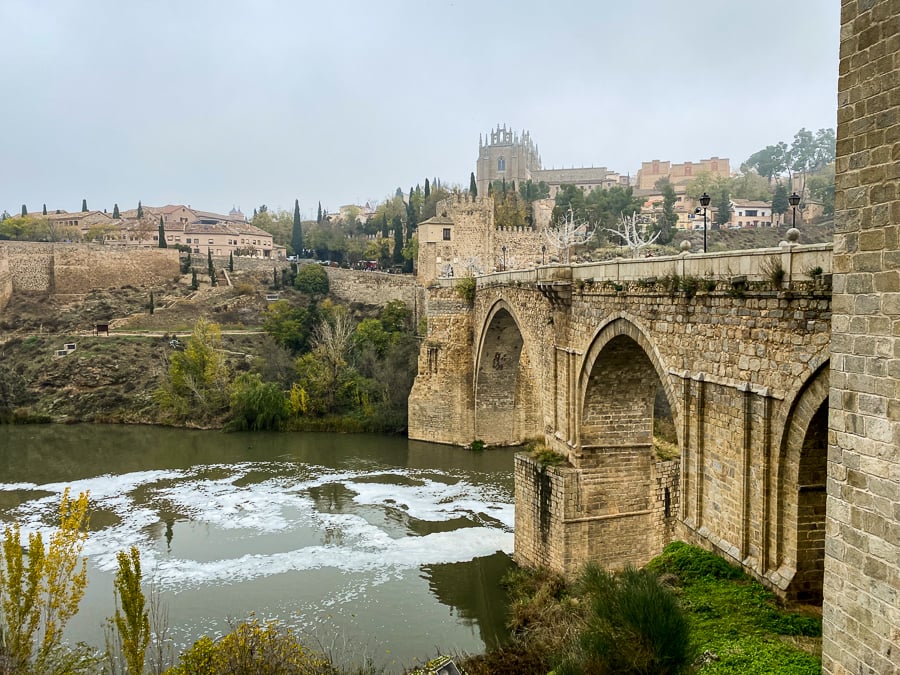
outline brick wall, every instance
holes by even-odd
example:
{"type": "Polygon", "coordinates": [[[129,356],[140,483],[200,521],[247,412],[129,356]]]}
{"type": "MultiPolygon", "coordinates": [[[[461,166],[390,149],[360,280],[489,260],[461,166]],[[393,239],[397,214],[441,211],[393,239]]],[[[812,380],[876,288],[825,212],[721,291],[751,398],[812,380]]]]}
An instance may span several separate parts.
{"type": "Polygon", "coordinates": [[[838,92],[832,359],[823,618],[823,671],[827,673],[900,673],[900,403],[900,248],[897,241],[900,234],[900,77],[900,6],[896,0],[843,0],[838,92]]]}

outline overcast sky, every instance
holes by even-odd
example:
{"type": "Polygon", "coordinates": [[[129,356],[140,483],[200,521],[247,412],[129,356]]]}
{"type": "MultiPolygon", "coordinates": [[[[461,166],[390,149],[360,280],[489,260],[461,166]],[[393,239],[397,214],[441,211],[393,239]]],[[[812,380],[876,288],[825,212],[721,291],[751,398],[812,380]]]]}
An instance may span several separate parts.
{"type": "Polygon", "coordinates": [[[256,205],[290,209],[298,197],[305,216],[313,215],[318,201],[333,212],[342,204],[379,200],[431,177],[466,186],[477,157],[479,135],[500,123],[530,131],[540,150],[545,168],[594,165],[633,175],[646,160],[694,161],[714,155],[730,158],[734,170],[754,151],[781,140],[790,142],[796,130],[835,127],[840,0],[735,0],[435,1],[93,0],[0,0],[0,123],[0,207],[16,215],[22,207],[79,210],[84,197],[91,209],[182,203],[221,213],[237,205],[250,215],[256,205]]]}

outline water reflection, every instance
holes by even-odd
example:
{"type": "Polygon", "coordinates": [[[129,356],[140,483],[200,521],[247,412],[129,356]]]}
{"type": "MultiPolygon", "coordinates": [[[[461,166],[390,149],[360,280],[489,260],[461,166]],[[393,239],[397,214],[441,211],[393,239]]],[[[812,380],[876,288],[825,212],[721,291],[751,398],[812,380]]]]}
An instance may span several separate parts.
{"type": "Polygon", "coordinates": [[[497,581],[515,565],[506,553],[497,553],[480,559],[476,567],[466,563],[454,563],[431,565],[422,568],[423,576],[427,581],[432,592],[444,604],[456,608],[459,617],[466,622],[477,627],[482,641],[490,647],[499,646],[507,640],[509,631],[505,628],[507,603],[505,591],[497,581]],[[503,608],[504,612],[498,612],[497,608],[503,608]]]}
{"type": "Polygon", "coordinates": [[[473,651],[502,639],[506,604],[497,580],[508,566],[512,542],[512,451],[472,452],[397,438],[324,434],[227,434],[143,427],[0,427],[0,519],[16,519],[32,527],[48,527],[53,521],[59,493],[67,485],[92,491],[92,533],[88,542],[90,585],[70,639],[102,644],[102,622],[110,613],[116,550],[138,545],[146,573],[162,589],[174,624],[187,643],[202,633],[223,629],[227,618],[244,616],[250,611],[295,621],[298,629],[320,628],[387,649],[402,662],[431,652],[439,645],[473,651]]]}

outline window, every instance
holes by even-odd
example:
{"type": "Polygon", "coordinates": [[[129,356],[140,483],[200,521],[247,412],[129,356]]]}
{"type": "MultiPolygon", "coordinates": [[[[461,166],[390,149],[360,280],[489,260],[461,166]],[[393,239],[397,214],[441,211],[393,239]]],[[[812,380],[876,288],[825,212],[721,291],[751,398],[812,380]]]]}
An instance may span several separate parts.
{"type": "Polygon", "coordinates": [[[757,216],[758,214],[758,210],[747,210],[746,212],[746,216],[753,217],[757,216]]]}
{"type": "Polygon", "coordinates": [[[505,172],[506,166],[505,158],[504,157],[500,157],[497,162],[498,166],[498,172],[505,172]]]}
{"type": "Polygon", "coordinates": [[[210,238],[209,240],[208,238],[208,244],[212,245],[214,242],[214,240],[210,238]]]}
{"type": "Polygon", "coordinates": [[[450,241],[451,239],[451,228],[443,228],[443,230],[442,237],[444,241],[450,241]]]}
{"type": "Polygon", "coordinates": [[[192,243],[192,242],[191,238],[186,238],[186,243],[188,244],[192,243]]]}

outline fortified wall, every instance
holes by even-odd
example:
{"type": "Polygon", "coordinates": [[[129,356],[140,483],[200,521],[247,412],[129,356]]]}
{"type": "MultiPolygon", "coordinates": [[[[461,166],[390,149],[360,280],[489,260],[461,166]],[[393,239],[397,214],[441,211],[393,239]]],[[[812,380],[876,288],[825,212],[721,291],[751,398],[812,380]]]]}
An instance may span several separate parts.
{"type": "Polygon", "coordinates": [[[8,262],[13,291],[26,291],[68,294],[82,294],[99,287],[113,288],[127,285],[140,286],[160,285],[169,282],[180,273],[177,249],[140,248],[128,249],[98,245],[30,242],[8,242],[0,248],[8,262]]]}
{"type": "Polygon", "coordinates": [[[900,203],[900,7],[896,0],[843,0],[838,91],[832,361],[830,406],[823,623],[823,671],[832,675],[900,673],[900,400],[900,203]]]}
{"type": "Polygon", "coordinates": [[[325,267],[329,279],[330,293],[344,302],[383,306],[392,301],[403,301],[417,319],[424,313],[424,289],[416,283],[416,278],[411,275],[390,274],[382,272],[352,270],[341,268],[325,267]]]}
{"type": "Polygon", "coordinates": [[[419,284],[428,285],[434,278],[473,276],[506,269],[536,267],[560,252],[550,247],[542,232],[537,228],[525,226],[497,227],[494,220],[494,199],[488,196],[470,197],[468,193],[459,193],[437,203],[436,216],[418,225],[419,250],[417,264],[419,284]]]}
{"type": "Polygon", "coordinates": [[[0,313],[4,310],[12,295],[13,289],[13,283],[12,276],[9,269],[8,252],[4,249],[0,249],[0,313]]]}

